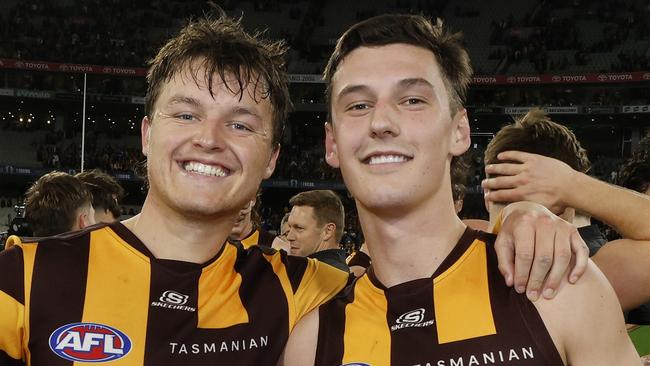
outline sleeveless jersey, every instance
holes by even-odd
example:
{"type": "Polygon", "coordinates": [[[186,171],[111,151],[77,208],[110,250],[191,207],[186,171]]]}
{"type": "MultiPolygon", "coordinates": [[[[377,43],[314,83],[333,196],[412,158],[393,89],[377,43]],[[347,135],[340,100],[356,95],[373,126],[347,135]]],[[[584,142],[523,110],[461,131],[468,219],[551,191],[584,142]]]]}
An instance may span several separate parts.
{"type": "Polygon", "coordinates": [[[109,226],[101,225],[77,232],[41,239],[34,243],[16,243],[0,255],[0,365],[72,366],[87,362],[110,362],[110,366],[129,365],[275,365],[293,326],[306,313],[332,297],[346,285],[348,274],[313,260],[288,256],[282,252],[256,246],[247,250],[238,244],[227,243],[213,259],[203,264],[156,259],[136,236],[119,222],[109,226]]]}
{"type": "Polygon", "coordinates": [[[474,230],[468,228],[452,251],[431,278],[418,279],[387,288],[382,285],[373,274],[372,267],[331,301],[319,308],[319,329],[316,362],[318,366],[361,365],[384,366],[454,366],[503,365],[563,365],[563,362],[534,305],[524,296],[507,287],[497,268],[496,254],[493,249],[494,235],[474,230]]]}

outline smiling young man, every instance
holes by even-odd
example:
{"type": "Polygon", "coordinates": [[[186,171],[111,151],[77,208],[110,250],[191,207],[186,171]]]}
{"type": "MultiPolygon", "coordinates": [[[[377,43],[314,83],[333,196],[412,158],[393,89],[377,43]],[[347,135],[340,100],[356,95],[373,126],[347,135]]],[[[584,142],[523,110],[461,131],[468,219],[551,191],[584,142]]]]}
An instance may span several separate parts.
{"type": "MultiPolygon", "coordinates": [[[[498,268],[493,235],[467,228],[455,213],[451,190],[450,167],[452,157],[462,154],[470,145],[468,117],[462,105],[471,73],[468,57],[459,37],[420,16],[404,15],[383,15],[353,25],[339,40],[325,72],[330,102],[331,122],[326,125],[326,159],[330,165],[340,168],[348,189],[355,198],[360,220],[372,260],[371,268],[336,298],[303,318],[292,333],[283,358],[285,365],[434,365],[438,366],[495,364],[506,365],[638,365],[638,359],[627,336],[621,317],[603,315],[620,311],[613,292],[601,275],[591,264],[581,282],[560,290],[554,300],[532,302],[505,285],[498,268]],[[596,337],[583,337],[583,331],[596,337]]],[[[547,219],[533,235],[537,244],[549,236],[578,238],[577,231],[564,221],[562,230],[553,233],[545,228],[555,219],[547,219]]],[[[517,222],[515,231],[527,230],[528,217],[517,222]]]]}
{"type": "Polygon", "coordinates": [[[142,122],[142,149],[147,158],[149,190],[141,213],[129,220],[30,243],[18,243],[0,254],[0,267],[5,275],[0,276],[0,365],[71,365],[77,362],[109,362],[122,365],[254,365],[275,364],[297,319],[338,292],[346,283],[348,274],[311,259],[295,257],[256,246],[246,250],[240,245],[226,242],[240,211],[255,194],[263,178],[272,175],[278,153],[280,136],[290,103],[283,67],[284,45],[259,39],[244,32],[239,22],[223,17],[191,22],[168,42],[151,62],[148,77],[147,115],[142,122]]]}

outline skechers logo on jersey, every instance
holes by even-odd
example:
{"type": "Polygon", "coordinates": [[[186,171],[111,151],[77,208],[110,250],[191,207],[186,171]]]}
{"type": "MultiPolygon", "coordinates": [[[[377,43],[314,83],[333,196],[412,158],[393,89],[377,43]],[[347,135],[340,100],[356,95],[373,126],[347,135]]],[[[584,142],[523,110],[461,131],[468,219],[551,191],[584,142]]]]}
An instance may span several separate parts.
{"type": "Polygon", "coordinates": [[[349,363],[341,365],[342,366],[372,366],[372,365],[365,363],[349,363]]]}
{"type": "Polygon", "coordinates": [[[193,307],[185,305],[189,301],[189,296],[180,293],[172,290],[165,291],[160,297],[158,302],[155,301],[151,303],[151,306],[158,307],[166,308],[174,310],[181,310],[190,312],[194,312],[197,310],[193,307]]]}
{"type": "Polygon", "coordinates": [[[432,320],[424,321],[425,313],[425,308],[421,308],[405,313],[399,316],[396,320],[396,324],[391,326],[391,332],[399,329],[417,327],[425,327],[433,325],[434,321],[432,320]]]}
{"type": "Polygon", "coordinates": [[[105,325],[93,323],[75,323],[62,326],[57,329],[50,335],[49,342],[50,349],[57,355],[62,358],[70,361],[87,362],[91,363],[100,362],[106,362],[121,358],[127,355],[131,349],[132,342],[127,335],[115,328],[105,325]]]}

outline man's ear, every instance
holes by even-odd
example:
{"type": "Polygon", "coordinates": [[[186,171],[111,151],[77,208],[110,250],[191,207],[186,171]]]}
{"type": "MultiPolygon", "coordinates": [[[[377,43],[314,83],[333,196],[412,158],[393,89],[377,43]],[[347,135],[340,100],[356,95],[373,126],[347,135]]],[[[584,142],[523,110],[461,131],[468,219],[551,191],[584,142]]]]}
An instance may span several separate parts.
{"type": "Polygon", "coordinates": [[[323,241],[328,241],[331,239],[335,237],[336,229],[336,224],[332,223],[327,223],[323,229],[323,241]]]}
{"type": "Polygon", "coordinates": [[[270,156],[269,161],[266,167],[264,175],[264,179],[266,179],[270,177],[273,173],[275,169],[280,150],[281,147],[279,143],[273,148],[273,150],[270,156]]]}
{"type": "Polygon", "coordinates": [[[453,156],[459,156],[468,150],[471,142],[470,133],[470,128],[466,108],[460,108],[456,113],[453,119],[452,132],[451,138],[452,138],[450,152],[453,156]]]}
{"type": "Polygon", "coordinates": [[[331,122],[325,122],[325,130],[326,134],[325,139],[326,154],[325,159],[328,164],[334,168],[339,168],[340,166],[336,141],[334,135],[333,126],[331,122]]]}
{"type": "Polygon", "coordinates": [[[82,207],[77,210],[76,225],[73,229],[80,230],[95,224],[95,220],[94,215],[95,211],[91,204],[86,207],[82,207]]]}
{"type": "Polygon", "coordinates": [[[90,226],[89,221],[88,215],[86,212],[82,212],[78,215],[77,220],[77,224],[79,229],[83,229],[88,226],[90,226]]]}
{"type": "Polygon", "coordinates": [[[146,116],[144,116],[141,123],[141,134],[142,152],[144,156],[148,156],[151,128],[151,123],[152,121],[146,116]]]}

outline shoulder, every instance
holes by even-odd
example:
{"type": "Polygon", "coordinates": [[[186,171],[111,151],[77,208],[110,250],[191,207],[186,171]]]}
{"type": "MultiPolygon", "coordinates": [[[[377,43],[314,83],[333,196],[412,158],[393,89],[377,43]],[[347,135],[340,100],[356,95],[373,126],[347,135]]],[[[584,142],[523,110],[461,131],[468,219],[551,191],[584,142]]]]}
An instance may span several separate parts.
{"type": "Polygon", "coordinates": [[[244,246],[241,241],[234,241],[229,244],[236,246],[238,250],[246,252],[250,255],[259,253],[259,255],[274,256],[278,256],[280,259],[281,253],[275,249],[269,246],[261,245],[253,245],[249,247],[244,246]]]}
{"type": "Polygon", "coordinates": [[[0,251],[0,268],[2,268],[3,276],[0,277],[9,277],[8,274],[15,274],[16,270],[23,267],[23,242],[15,242],[14,244],[2,251],[0,251]]]}
{"type": "Polygon", "coordinates": [[[5,245],[5,249],[9,249],[10,247],[17,246],[24,248],[32,246],[38,246],[67,244],[67,245],[82,241],[87,241],[91,232],[102,230],[109,226],[103,223],[90,226],[82,230],[68,232],[52,236],[44,237],[20,237],[13,235],[8,238],[5,245]]]}
{"type": "Polygon", "coordinates": [[[593,356],[600,353],[596,350],[601,348],[605,350],[616,343],[626,342],[621,338],[621,334],[626,335],[621,307],[611,286],[597,266],[590,260],[584,275],[576,284],[569,284],[567,280],[562,283],[555,298],[551,300],[541,299],[534,303],[559,351],[567,356],[569,362],[576,355],[583,355],[590,352],[593,356]],[[599,336],[593,336],[585,337],[586,334],[599,336]]]}
{"type": "Polygon", "coordinates": [[[616,299],[613,290],[611,286],[603,274],[593,262],[589,260],[585,273],[577,283],[571,284],[567,281],[563,281],[560,286],[556,297],[552,300],[543,300],[535,302],[535,305],[543,316],[546,315],[549,317],[573,315],[573,321],[579,321],[579,318],[591,318],[593,314],[587,313],[590,311],[604,310],[608,302],[598,301],[604,299],[616,299]],[[562,312],[558,315],[559,310],[566,311],[571,310],[571,314],[562,312]],[[580,304],[579,307],[573,308],[574,304],[580,304]]]}
{"type": "MultiPolygon", "coordinates": [[[[0,267],[2,270],[2,275],[0,275],[0,293],[3,293],[11,297],[15,301],[24,305],[24,282],[23,282],[25,270],[24,259],[24,255],[22,247],[18,245],[13,246],[0,252],[0,267]]],[[[7,304],[6,302],[0,301],[5,307],[7,304]]]]}
{"type": "Polygon", "coordinates": [[[346,262],[345,251],[341,249],[327,249],[312,254],[308,257],[315,259],[332,266],[342,271],[349,272],[349,268],[346,262]]]}

